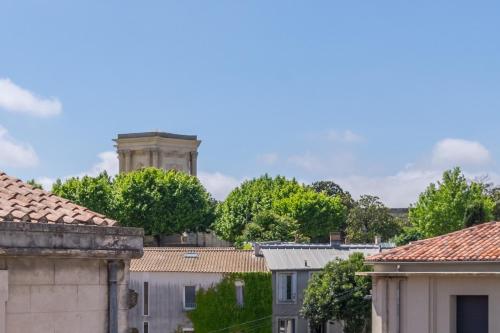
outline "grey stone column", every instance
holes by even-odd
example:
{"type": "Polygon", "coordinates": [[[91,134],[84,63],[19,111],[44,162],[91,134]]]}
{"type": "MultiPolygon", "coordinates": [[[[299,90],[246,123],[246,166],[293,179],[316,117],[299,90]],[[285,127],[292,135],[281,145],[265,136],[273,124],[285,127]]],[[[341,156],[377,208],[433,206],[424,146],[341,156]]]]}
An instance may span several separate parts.
{"type": "Polygon", "coordinates": [[[8,299],[8,271],[6,270],[0,270],[0,333],[5,333],[6,327],[6,303],[8,299]]]}
{"type": "Polygon", "coordinates": [[[191,175],[196,176],[197,176],[197,160],[198,152],[195,151],[190,153],[190,171],[191,175]]]}

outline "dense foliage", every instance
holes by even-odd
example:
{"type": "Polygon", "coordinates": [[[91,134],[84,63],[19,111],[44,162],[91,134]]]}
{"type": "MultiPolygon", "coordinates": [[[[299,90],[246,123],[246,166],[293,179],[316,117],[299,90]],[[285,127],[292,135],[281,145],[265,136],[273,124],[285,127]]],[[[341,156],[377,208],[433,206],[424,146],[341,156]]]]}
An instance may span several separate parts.
{"type": "Polygon", "coordinates": [[[278,176],[274,178],[265,175],[258,178],[246,181],[230,193],[224,202],[219,205],[217,211],[217,220],[214,228],[222,238],[231,241],[278,240],[307,239],[316,239],[327,236],[331,231],[338,230],[345,219],[346,209],[339,198],[316,192],[309,187],[303,186],[293,179],[289,180],[284,177],[278,176]],[[271,217],[280,223],[275,229],[274,223],[268,223],[271,217]],[[281,239],[273,238],[277,236],[281,239]]]}
{"type": "Polygon", "coordinates": [[[391,215],[388,208],[382,203],[378,197],[367,195],[362,195],[359,200],[355,202],[354,206],[349,212],[346,224],[346,237],[349,242],[354,243],[373,243],[375,236],[380,236],[384,241],[388,241],[393,237],[401,232],[401,224],[398,219],[391,215]]]}
{"type": "Polygon", "coordinates": [[[122,225],[128,226],[143,227],[146,233],[154,235],[180,233],[186,231],[194,231],[205,230],[212,224],[214,216],[214,209],[210,196],[196,177],[191,176],[183,172],[173,171],[166,171],[155,168],[146,168],[137,171],[118,175],[114,181],[113,191],[115,215],[122,225]]]}
{"type": "Polygon", "coordinates": [[[63,182],[59,179],[52,185],[52,193],[72,201],[89,209],[106,215],[110,217],[114,215],[112,209],[113,200],[112,189],[113,185],[111,179],[107,173],[104,172],[95,177],[85,176],[81,177],[83,178],[75,177],[70,178],[63,182]]]}
{"type": "Polygon", "coordinates": [[[35,189],[43,189],[43,186],[34,179],[30,179],[25,182],[30,185],[35,189]]]}
{"type": "Polygon", "coordinates": [[[340,197],[343,204],[350,210],[354,205],[354,201],[350,193],[341,188],[339,185],[332,181],[316,181],[309,186],[317,192],[322,193],[332,197],[336,196],[340,197]]]}
{"type": "Polygon", "coordinates": [[[423,193],[421,193],[417,202],[414,206],[410,208],[409,217],[410,222],[423,237],[431,237],[440,235],[461,229],[468,226],[484,222],[493,218],[493,211],[495,204],[491,197],[488,194],[484,185],[480,183],[467,181],[459,168],[443,172],[443,179],[436,184],[431,183],[423,193]]]}
{"type": "Polygon", "coordinates": [[[370,268],[364,264],[364,256],[360,253],[355,253],[350,256],[348,260],[342,260],[338,259],[327,264],[320,274],[314,274],[305,291],[303,306],[301,313],[309,320],[313,332],[316,331],[318,327],[327,321],[333,319],[343,321],[345,333],[359,333],[364,332],[369,323],[371,306],[371,302],[364,297],[370,294],[371,285],[371,281],[369,277],[355,275],[356,272],[370,271],[370,268]]]}
{"type": "Polygon", "coordinates": [[[270,273],[235,273],[226,276],[220,283],[208,289],[198,291],[196,297],[196,309],[188,313],[188,316],[193,323],[194,329],[197,333],[206,333],[215,331],[219,332],[234,333],[271,333],[272,329],[272,286],[270,273]],[[235,281],[244,281],[244,301],[243,306],[239,306],[236,301],[235,281]]]}
{"type": "Polygon", "coordinates": [[[197,178],[175,170],[167,171],[155,168],[145,168],[133,172],[121,174],[112,179],[104,172],[96,177],[71,178],[63,182],[59,180],[53,185],[52,192],[117,220],[124,226],[143,227],[146,234],[154,235],[180,233],[187,231],[205,230],[213,223],[215,206],[212,199],[197,178]]]}

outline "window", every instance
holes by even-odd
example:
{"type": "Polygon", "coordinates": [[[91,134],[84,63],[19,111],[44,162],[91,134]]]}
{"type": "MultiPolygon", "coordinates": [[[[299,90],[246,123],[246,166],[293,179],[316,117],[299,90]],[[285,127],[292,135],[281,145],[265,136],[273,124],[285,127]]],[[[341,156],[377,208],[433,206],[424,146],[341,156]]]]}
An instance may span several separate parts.
{"type": "Polygon", "coordinates": [[[196,308],[196,286],[185,286],[184,289],[184,309],[188,310],[196,308]]]}
{"type": "Polygon", "coordinates": [[[143,333],[149,333],[149,326],[148,322],[144,322],[143,325],[143,333]]]}
{"type": "Polygon", "coordinates": [[[278,301],[284,303],[291,302],[295,302],[296,298],[296,273],[277,273],[277,281],[278,301]]]}
{"type": "Polygon", "coordinates": [[[295,327],[295,319],[291,318],[286,318],[288,319],[278,319],[278,333],[294,333],[296,332],[295,327]]]}
{"type": "Polygon", "coordinates": [[[243,307],[244,303],[244,282],[239,280],[237,281],[235,281],[236,299],[237,305],[241,307],[243,307]]]}
{"type": "Polygon", "coordinates": [[[325,323],[316,327],[311,327],[311,325],[308,321],[308,333],[326,333],[327,331],[327,323],[325,323]]]}
{"type": "Polygon", "coordinates": [[[148,316],[149,314],[149,284],[148,282],[144,282],[143,285],[143,314],[144,316],[148,316]]]}
{"type": "Polygon", "coordinates": [[[488,296],[484,295],[468,295],[466,296],[456,296],[456,323],[457,333],[488,333],[488,296]]]}

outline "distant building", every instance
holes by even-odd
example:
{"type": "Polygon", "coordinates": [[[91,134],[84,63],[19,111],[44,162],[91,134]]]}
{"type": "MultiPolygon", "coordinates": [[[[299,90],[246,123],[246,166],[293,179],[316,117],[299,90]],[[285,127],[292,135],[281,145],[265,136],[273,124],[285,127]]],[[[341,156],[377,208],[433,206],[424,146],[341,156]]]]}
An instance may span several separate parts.
{"type": "MultiPolygon", "coordinates": [[[[312,275],[324,268],[327,263],[336,259],[347,259],[352,253],[359,252],[368,255],[379,253],[382,245],[360,244],[340,244],[340,235],[334,234],[331,238],[331,244],[325,244],[269,243],[263,243],[255,245],[255,251],[265,258],[267,266],[272,273],[273,295],[273,333],[305,333],[309,332],[308,320],[300,316],[300,311],[303,304],[304,292],[312,275]]],[[[342,333],[343,329],[340,323],[329,321],[322,328],[324,333],[342,333]]]]}
{"type": "Polygon", "coordinates": [[[197,164],[198,148],[201,142],[196,135],[184,135],[161,132],[144,132],[142,133],[135,133],[119,134],[115,140],[119,161],[119,169],[120,173],[133,171],[145,167],[155,167],[167,170],[173,169],[185,172],[193,176],[197,176],[197,164]]]}
{"type": "Polygon", "coordinates": [[[367,258],[366,263],[373,265],[373,272],[360,274],[372,275],[372,333],[419,333],[423,332],[438,333],[444,332],[471,333],[500,332],[500,316],[498,315],[500,306],[500,222],[489,222],[437,237],[418,241],[367,258]]]}
{"type": "Polygon", "coordinates": [[[104,333],[128,333],[127,322],[128,270],[130,259],[142,256],[143,229],[118,227],[115,221],[48,192],[33,187],[0,172],[0,333],[81,332],[104,333]]]}
{"type": "Polygon", "coordinates": [[[214,286],[222,280],[225,274],[241,272],[268,272],[265,262],[263,257],[255,257],[253,251],[245,251],[232,248],[184,248],[144,248],[144,256],[140,259],[132,260],[130,271],[130,285],[138,294],[139,305],[129,311],[129,326],[138,328],[140,333],[162,332],[173,333],[179,329],[183,332],[194,332],[193,326],[186,313],[196,307],[195,297],[196,291],[200,288],[208,288],[214,286]]]}

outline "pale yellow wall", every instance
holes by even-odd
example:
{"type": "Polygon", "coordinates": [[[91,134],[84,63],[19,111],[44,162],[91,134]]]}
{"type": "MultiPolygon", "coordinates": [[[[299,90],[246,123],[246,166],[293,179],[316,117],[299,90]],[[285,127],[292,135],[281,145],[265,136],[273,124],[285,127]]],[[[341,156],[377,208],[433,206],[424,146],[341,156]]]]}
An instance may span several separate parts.
{"type": "MultiPolygon", "coordinates": [[[[424,332],[435,333],[455,333],[454,314],[456,310],[453,300],[453,296],[460,295],[489,295],[489,332],[500,332],[500,282],[500,278],[496,277],[455,275],[451,276],[427,275],[429,276],[385,277],[373,277],[372,333],[420,333],[424,332]],[[398,307],[398,287],[400,295],[400,304],[398,307]]],[[[480,270],[482,265],[475,268],[480,270]]]]}
{"type": "MultiPolygon", "coordinates": [[[[108,310],[108,295],[107,264],[105,260],[87,259],[51,259],[31,257],[12,257],[0,259],[0,270],[6,271],[8,275],[8,294],[5,310],[5,333],[103,333],[107,332],[108,310]]],[[[125,333],[127,324],[126,319],[126,298],[128,275],[128,268],[124,267],[119,274],[119,333],[125,333]]]]}
{"type": "Polygon", "coordinates": [[[201,142],[195,139],[191,140],[161,137],[152,135],[151,136],[131,137],[116,139],[116,144],[119,161],[119,168],[120,172],[128,172],[139,169],[143,167],[153,167],[162,168],[168,170],[174,169],[180,171],[196,176],[197,172],[197,149],[201,142]]]}

